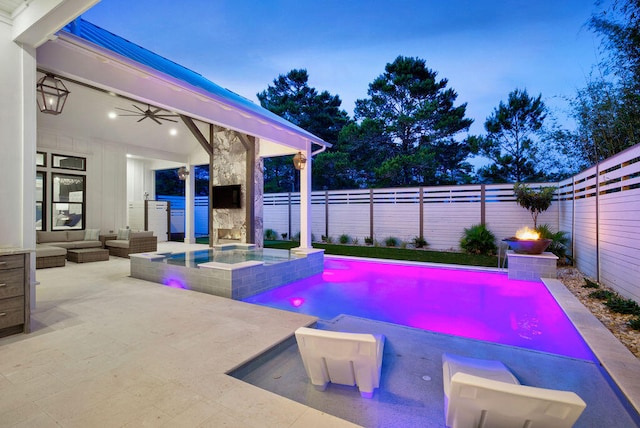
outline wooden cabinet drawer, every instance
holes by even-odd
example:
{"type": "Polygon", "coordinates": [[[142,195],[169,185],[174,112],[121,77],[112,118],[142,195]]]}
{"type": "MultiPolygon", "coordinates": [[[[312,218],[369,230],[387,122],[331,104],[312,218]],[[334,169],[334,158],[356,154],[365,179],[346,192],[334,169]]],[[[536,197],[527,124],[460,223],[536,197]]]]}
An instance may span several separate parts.
{"type": "Polygon", "coordinates": [[[24,267],[24,255],[19,254],[15,255],[9,255],[0,257],[0,271],[9,269],[22,268],[24,267]]]}
{"type": "Polygon", "coordinates": [[[24,271],[21,269],[13,269],[11,270],[0,271],[0,299],[11,297],[24,295],[24,271]]]}
{"type": "Polygon", "coordinates": [[[0,329],[17,325],[24,324],[25,320],[24,313],[24,297],[15,297],[13,298],[0,300],[0,329]]]}

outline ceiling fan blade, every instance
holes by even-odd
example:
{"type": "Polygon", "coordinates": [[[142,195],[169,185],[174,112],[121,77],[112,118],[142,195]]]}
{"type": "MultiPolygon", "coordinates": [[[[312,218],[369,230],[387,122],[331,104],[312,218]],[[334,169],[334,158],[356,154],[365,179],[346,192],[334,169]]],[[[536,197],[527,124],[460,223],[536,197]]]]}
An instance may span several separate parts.
{"type": "Polygon", "coordinates": [[[172,118],[177,117],[177,115],[167,114],[163,114],[159,115],[153,115],[154,117],[162,119],[176,121],[168,118],[172,118]]]}
{"type": "Polygon", "coordinates": [[[115,107],[116,111],[117,110],[125,111],[130,113],[139,114],[138,112],[132,110],[126,109],[125,108],[115,107]]]}
{"type": "Polygon", "coordinates": [[[177,123],[178,121],[173,119],[163,118],[165,117],[160,117],[160,119],[171,122],[177,123]]]}
{"type": "Polygon", "coordinates": [[[162,125],[162,123],[157,119],[153,116],[149,116],[149,118],[156,122],[157,124],[162,125]]]}
{"type": "Polygon", "coordinates": [[[145,114],[146,112],[146,111],[139,107],[140,106],[134,105],[132,105],[142,113],[145,114]]]}
{"type": "Polygon", "coordinates": [[[147,116],[143,116],[136,122],[138,123],[145,119],[146,117],[147,116]]]}

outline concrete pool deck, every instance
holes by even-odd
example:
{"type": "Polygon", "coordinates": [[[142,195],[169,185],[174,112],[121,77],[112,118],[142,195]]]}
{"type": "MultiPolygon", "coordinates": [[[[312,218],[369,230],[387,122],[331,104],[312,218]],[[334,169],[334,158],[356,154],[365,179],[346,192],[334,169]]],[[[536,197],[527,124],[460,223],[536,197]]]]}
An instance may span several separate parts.
{"type": "MultiPolygon", "coordinates": [[[[344,427],[355,426],[349,422],[230,377],[227,372],[291,336],[298,327],[313,323],[316,318],[252,305],[219,297],[167,287],[129,277],[129,260],[112,256],[108,262],[83,264],[67,263],[67,267],[37,270],[37,306],[32,316],[33,333],[0,338],[0,426],[30,427],[147,426],[205,427],[231,426],[258,427],[344,427]]],[[[640,380],[640,361],[621,362],[621,376],[631,384],[640,380]]],[[[602,333],[604,354],[611,352],[610,365],[621,359],[615,344],[622,346],[613,336],[602,333]]],[[[177,251],[207,247],[172,243],[159,243],[161,251],[177,251]]],[[[594,329],[593,334],[597,340],[601,333],[594,329]]],[[[640,402],[640,393],[634,398],[640,402]]]]}

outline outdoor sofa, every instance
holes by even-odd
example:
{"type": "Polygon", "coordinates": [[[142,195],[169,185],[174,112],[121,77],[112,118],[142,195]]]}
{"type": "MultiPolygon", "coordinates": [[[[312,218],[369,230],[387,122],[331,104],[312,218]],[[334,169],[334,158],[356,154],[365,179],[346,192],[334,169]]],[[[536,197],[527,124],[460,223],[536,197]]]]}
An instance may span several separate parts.
{"type": "Polygon", "coordinates": [[[109,254],[113,256],[128,258],[130,254],[157,251],[157,236],[153,236],[153,231],[131,231],[128,229],[120,229],[117,236],[117,239],[105,241],[105,247],[109,250],[109,254]]]}
{"type": "Polygon", "coordinates": [[[89,229],[85,230],[40,231],[36,231],[36,269],[65,266],[67,250],[72,249],[101,248],[102,244],[98,237],[99,233],[99,229],[89,229]]]}

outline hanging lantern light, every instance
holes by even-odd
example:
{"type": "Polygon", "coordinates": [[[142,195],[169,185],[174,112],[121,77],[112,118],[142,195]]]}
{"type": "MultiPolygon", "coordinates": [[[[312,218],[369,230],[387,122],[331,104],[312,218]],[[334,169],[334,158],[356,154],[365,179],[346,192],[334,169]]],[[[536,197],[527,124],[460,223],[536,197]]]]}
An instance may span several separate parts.
{"type": "Polygon", "coordinates": [[[40,111],[47,114],[57,115],[61,114],[70,91],[66,87],[62,81],[56,78],[51,74],[47,74],[38,81],[36,86],[37,96],[37,103],[40,111]]]}
{"type": "Polygon", "coordinates": [[[299,151],[293,158],[293,163],[296,170],[302,170],[306,167],[307,158],[299,151]]]}

